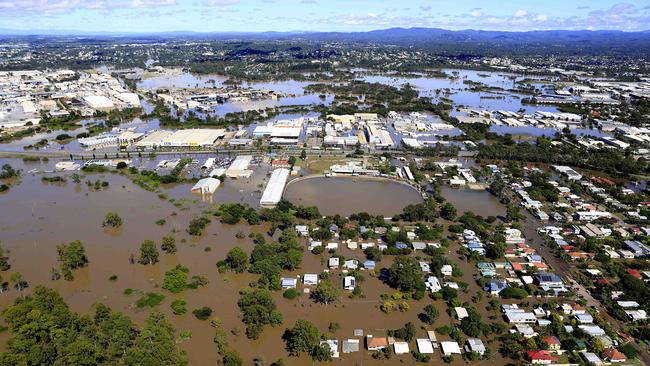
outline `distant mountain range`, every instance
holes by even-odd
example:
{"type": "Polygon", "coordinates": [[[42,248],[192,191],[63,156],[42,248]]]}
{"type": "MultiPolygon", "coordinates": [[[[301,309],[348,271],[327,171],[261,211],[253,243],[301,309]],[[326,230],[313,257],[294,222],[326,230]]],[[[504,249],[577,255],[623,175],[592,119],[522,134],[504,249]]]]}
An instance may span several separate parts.
{"type": "Polygon", "coordinates": [[[257,40],[297,40],[321,42],[347,42],[385,44],[433,48],[440,47],[444,49],[453,46],[459,51],[471,53],[475,50],[488,50],[517,52],[517,46],[524,46],[528,50],[581,54],[599,51],[615,54],[631,54],[650,56],[650,30],[637,32],[627,32],[611,30],[590,31],[586,30],[557,30],[520,32],[465,30],[454,31],[436,28],[394,28],[361,32],[249,32],[201,32],[183,31],[151,33],[85,32],[69,30],[58,30],[54,31],[38,30],[26,31],[0,28],[0,37],[70,37],[152,39],[199,39],[252,41],[257,40]]]}
{"type": "Polygon", "coordinates": [[[535,31],[504,31],[460,30],[456,31],[437,28],[415,28],[391,28],[379,30],[356,32],[307,32],[303,31],[283,32],[207,32],[185,31],[153,32],[111,32],[68,30],[24,30],[0,28],[0,36],[88,36],[95,37],[99,36],[114,37],[159,37],[226,38],[276,38],[280,39],[297,37],[315,40],[393,43],[410,43],[448,41],[456,42],[499,41],[509,40],[534,42],[551,38],[561,41],[584,41],[602,39],[613,37],[632,40],[645,39],[650,35],[650,30],[635,32],[628,32],[613,30],[557,30],[535,31]]]}

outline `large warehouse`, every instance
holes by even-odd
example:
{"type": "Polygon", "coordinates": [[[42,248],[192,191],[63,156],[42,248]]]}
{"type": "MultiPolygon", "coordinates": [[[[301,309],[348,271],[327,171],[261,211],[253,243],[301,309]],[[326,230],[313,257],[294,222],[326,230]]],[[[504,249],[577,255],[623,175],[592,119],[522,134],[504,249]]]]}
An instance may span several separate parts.
{"type": "Polygon", "coordinates": [[[84,104],[93,109],[100,111],[108,111],[114,109],[115,107],[114,103],[108,98],[104,96],[98,95],[89,95],[81,97],[84,104]]]}
{"type": "Polygon", "coordinates": [[[251,155],[240,155],[242,156],[237,156],[235,160],[234,160],[226,171],[226,176],[230,178],[247,178],[251,176],[253,172],[252,170],[248,169],[251,162],[253,158],[251,155]]]}
{"type": "Polygon", "coordinates": [[[162,145],[166,147],[206,147],[213,146],[217,140],[223,138],[225,135],[225,129],[189,129],[185,130],[179,130],[174,132],[163,140],[162,145]]]}
{"type": "Polygon", "coordinates": [[[281,199],[288,178],[290,173],[290,169],[281,168],[273,171],[263,194],[260,201],[260,206],[265,207],[275,207],[281,199]]]}
{"type": "Polygon", "coordinates": [[[156,147],[166,147],[170,148],[179,147],[210,147],[214,145],[216,141],[224,137],[226,133],[225,129],[186,129],[188,130],[168,131],[161,130],[152,132],[137,142],[136,146],[140,148],[149,149],[156,147]]]}

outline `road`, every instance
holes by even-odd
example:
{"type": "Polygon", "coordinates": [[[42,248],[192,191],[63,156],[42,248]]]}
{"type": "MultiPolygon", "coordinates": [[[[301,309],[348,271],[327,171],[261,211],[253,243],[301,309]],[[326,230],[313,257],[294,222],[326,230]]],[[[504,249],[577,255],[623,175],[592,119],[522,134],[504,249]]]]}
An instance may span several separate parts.
{"type": "MultiPolygon", "coordinates": [[[[526,220],[523,231],[527,241],[528,245],[535,249],[555,271],[560,276],[569,283],[578,296],[584,299],[588,306],[596,310],[605,321],[612,325],[613,329],[618,332],[623,330],[623,322],[612,317],[598,300],[594,298],[586,288],[573,279],[572,270],[573,266],[569,263],[560,258],[556,257],[553,250],[546,244],[546,240],[538,234],[537,228],[547,225],[540,221],[525,210],[526,220]]],[[[639,358],[645,365],[650,366],[650,352],[645,348],[634,342],[630,342],[638,351],[639,358]]]]}

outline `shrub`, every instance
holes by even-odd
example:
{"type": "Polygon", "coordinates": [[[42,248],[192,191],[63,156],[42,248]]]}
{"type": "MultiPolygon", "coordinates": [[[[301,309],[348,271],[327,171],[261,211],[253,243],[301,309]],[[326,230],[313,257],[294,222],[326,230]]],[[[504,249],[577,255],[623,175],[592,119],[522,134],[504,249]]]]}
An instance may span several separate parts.
{"type": "Polygon", "coordinates": [[[175,315],[182,315],[186,313],[187,311],[186,304],[187,304],[185,300],[181,299],[175,299],[170,305],[172,310],[175,315]]]}
{"type": "Polygon", "coordinates": [[[106,226],[115,228],[121,226],[123,222],[121,218],[117,213],[113,212],[108,212],[110,213],[107,213],[104,220],[101,226],[108,227],[106,226]]]}
{"type": "Polygon", "coordinates": [[[210,307],[205,306],[200,308],[199,308],[192,311],[193,314],[197,319],[202,320],[206,320],[211,316],[213,311],[210,307]]]}
{"type": "Polygon", "coordinates": [[[283,296],[284,298],[289,299],[293,299],[297,298],[300,294],[299,293],[296,289],[291,288],[284,291],[283,296]]]}
{"type": "Polygon", "coordinates": [[[149,292],[151,293],[147,293],[137,300],[135,304],[137,308],[141,309],[145,307],[150,307],[152,308],[158,305],[164,300],[165,296],[161,294],[157,293],[149,292]]]}

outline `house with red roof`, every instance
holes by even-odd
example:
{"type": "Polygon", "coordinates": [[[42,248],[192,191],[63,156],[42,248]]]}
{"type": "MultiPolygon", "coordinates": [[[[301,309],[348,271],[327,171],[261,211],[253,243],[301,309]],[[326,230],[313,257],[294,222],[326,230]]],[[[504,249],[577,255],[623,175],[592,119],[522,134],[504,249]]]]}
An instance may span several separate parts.
{"type": "Polygon", "coordinates": [[[625,362],[626,360],[626,356],[615,348],[608,348],[603,351],[603,357],[604,357],[606,361],[613,363],[625,362]]]}
{"type": "Polygon", "coordinates": [[[561,343],[557,337],[553,336],[547,336],[543,338],[543,340],[547,345],[548,343],[549,350],[553,351],[557,351],[561,349],[561,343]]]}
{"type": "Polygon", "coordinates": [[[628,269],[630,268],[626,269],[626,272],[635,278],[640,279],[638,280],[642,279],[642,278],[641,274],[637,271],[633,269],[628,269]]]}
{"type": "Polygon", "coordinates": [[[527,355],[530,360],[532,364],[550,364],[557,361],[559,359],[552,355],[550,351],[546,350],[527,350],[527,355]]]}

